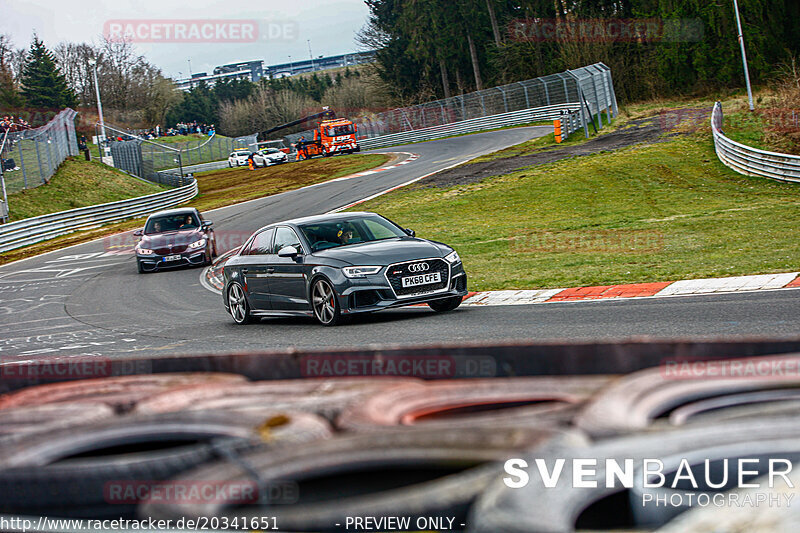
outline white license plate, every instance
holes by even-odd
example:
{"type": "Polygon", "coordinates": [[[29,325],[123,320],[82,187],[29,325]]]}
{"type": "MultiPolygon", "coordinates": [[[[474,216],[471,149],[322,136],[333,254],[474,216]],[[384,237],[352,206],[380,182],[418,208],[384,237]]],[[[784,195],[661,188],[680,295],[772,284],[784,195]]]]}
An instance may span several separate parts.
{"type": "Polygon", "coordinates": [[[437,283],[441,283],[441,276],[439,272],[433,272],[435,273],[424,274],[402,278],[402,287],[404,288],[437,283]]]}
{"type": "Polygon", "coordinates": [[[176,261],[181,259],[181,255],[171,255],[169,256],[165,256],[163,259],[164,262],[176,261]]]}

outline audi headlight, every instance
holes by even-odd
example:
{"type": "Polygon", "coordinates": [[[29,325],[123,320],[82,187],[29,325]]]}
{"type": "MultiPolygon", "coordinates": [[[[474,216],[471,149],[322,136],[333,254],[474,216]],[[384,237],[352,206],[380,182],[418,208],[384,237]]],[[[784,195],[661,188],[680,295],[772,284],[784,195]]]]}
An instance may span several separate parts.
{"type": "Polygon", "coordinates": [[[138,248],[137,246],[136,250],[137,254],[142,255],[150,255],[154,254],[154,251],[150,249],[142,248],[138,248]]]}
{"type": "Polygon", "coordinates": [[[456,264],[460,262],[461,260],[459,254],[455,251],[452,252],[445,257],[445,260],[452,264],[456,264]]]}
{"type": "Polygon", "coordinates": [[[207,239],[203,238],[190,244],[188,246],[189,249],[196,249],[201,247],[205,245],[206,244],[206,240],[207,239]]]}
{"type": "Polygon", "coordinates": [[[381,270],[382,266],[353,266],[351,267],[344,267],[342,270],[346,277],[351,278],[355,278],[364,277],[367,275],[377,274],[381,270]]]}

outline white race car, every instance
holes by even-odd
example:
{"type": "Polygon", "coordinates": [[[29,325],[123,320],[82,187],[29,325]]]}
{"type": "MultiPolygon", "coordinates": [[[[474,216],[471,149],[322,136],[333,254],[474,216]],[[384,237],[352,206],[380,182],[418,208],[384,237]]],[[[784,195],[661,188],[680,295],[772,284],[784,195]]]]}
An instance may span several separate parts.
{"type": "Polygon", "coordinates": [[[246,150],[236,150],[230,154],[228,159],[229,167],[240,166],[247,166],[247,161],[251,153],[250,151],[246,150]]]}
{"type": "Polygon", "coordinates": [[[254,161],[257,166],[269,166],[284,163],[288,161],[287,154],[276,148],[265,148],[255,153],[254,157],[254,161]]]}

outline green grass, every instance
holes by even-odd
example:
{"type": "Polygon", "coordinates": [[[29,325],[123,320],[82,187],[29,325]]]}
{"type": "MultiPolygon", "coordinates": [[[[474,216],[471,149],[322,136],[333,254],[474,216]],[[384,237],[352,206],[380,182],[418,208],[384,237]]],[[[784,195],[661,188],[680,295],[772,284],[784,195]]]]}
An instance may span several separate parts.
{"type": "Polygon", "coordinates": [[[166,189],[158,185],[144,182],[100,163],[86,161],[76,157],[67,159],[58,169],[48,184],[14,193],[8,195],[11,220],[17,220],[50,213],[126,199],[159,192],[166,189]]]}
{"type": "Polygon", "coordinates": [[[717,161],[708,129],[654,145],[638,145],[615,152],[601,153],[530,168],[470,185],[443,189],[418,187],[394,192],[358,206],[358,210],[376,211],[417,231],[419,236],[451,244],[461,253],[474,290],[547,288],[658,281],[791,271],[800,269],[800,243],[794,231],[800,224],[800,190],[796,185],[738,175],[717,161]]]}
{"type": "Polygon", "coordinates": [[[240,167],[199,173],[194,176],[198,179],[199,194],[190,204],[202,211],[291,190],[356,173],[383,165],[391,158],[387,155],[379,154],[359,155],[314,159],[262,168],[258,168],[252,171],[245,167],[240,167]]]}

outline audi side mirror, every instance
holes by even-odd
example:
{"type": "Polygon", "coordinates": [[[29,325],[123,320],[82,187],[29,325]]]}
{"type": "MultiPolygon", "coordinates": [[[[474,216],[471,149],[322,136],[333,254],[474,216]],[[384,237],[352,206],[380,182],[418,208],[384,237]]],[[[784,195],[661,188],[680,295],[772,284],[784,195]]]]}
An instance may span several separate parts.
{"type": "Polygon", "coordinates": [[[299,254],[298,250],[292,246],[287,246],[279,250],[278,255],[280,257],[288,257],[293,258],[298,256],[299,254]]]}
{"type": "Polygon", "coordinates": [[[209,221],[207,220],[203,222],[202,226],[206,228],[214,226],[213,225],[213,221],[209,221]]]}
{"type": "Polygon", "coordinates": [[[405,230],[404,228],[404,232],[411,237],[415,237],[416,234],[414,230],[406,228],[405,230]]]}
{"type": "Polygon", "coordinates": [[[139,237],[143,235],[143,229],[138,229],[133,232],[133,235],[139,237]]]}

